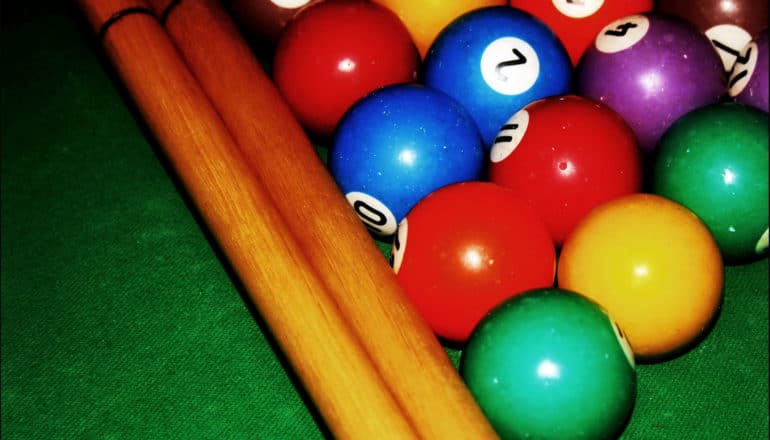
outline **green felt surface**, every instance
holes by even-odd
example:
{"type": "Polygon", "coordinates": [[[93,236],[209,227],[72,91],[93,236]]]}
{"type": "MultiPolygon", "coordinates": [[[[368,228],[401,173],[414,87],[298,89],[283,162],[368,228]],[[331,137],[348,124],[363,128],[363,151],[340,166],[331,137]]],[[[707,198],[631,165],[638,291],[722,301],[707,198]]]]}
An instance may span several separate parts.
{"type": "MultiPolygon", "coordinates": [[[[2,438],[12,440],[41,439],[309,439],[327,437],[322,423],[269,335],[258,312],[250,304],[143,125],[75,9],[64,2],[20,3],[2,5],[2,105],[0,123],[2,150],[2,259],[2,330],[2,438]]],[[[638,366],[639,391],[636,406],[622,439],[759,439],[768,437],[768,258],[755,263],[727,268],[724,303],[715,326],[698,346],[673,361],[638,366]]],[[[448,354],[456,361],[460,352],[447,347],[448,354]]]]}

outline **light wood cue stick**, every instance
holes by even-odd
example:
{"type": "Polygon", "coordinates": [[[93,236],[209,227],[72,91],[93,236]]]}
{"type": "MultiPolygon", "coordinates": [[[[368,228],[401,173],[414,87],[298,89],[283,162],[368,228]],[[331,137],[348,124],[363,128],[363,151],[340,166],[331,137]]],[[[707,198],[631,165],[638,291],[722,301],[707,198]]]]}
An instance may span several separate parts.
{"type": "MultiPolygon", "coordinates": [[[[383,438],[406,439],[418,437],[358,340],[340,313],[259,181],[249,170],[234,141],[155,17],[142,13],[132,13],[114,22],[104,36],[104,48],[139,109],[245,287],[333,433],[338,438],[370,439],[383,438]]],[[[138,0],[78,0],[94,29],[98,29],[116,12],[134,8],[149,8],[138,0]]]]}
{"type": "Polygon", "coordinates": [[[275,203],[345,315],[359,335],[382,375],[420,434],[429,439],[466,438],[476,440],[497,437],[431,330],[405,296],[391,268],[329,174],[309,140],[223,7],[215,0],[184,0],[167,9],[171,0],[149,0],[159,16],[165,16],[166,29],[236,139],[250,164],[268,187],[275,203]]]}

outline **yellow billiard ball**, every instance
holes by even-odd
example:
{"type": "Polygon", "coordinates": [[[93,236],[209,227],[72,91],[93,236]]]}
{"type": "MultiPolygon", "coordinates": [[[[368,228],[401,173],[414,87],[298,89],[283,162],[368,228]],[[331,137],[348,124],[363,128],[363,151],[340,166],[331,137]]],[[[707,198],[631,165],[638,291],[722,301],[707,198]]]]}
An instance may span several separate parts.
{"type": "Polygon", "coordinates": [[[448,24],[461,15],[474,9],[491,6],[500,6],[508,4],[506,0],[454,0],[450,1],[438,0],[374,0],[374,2],[383,5],[399,16],[409,31],[423,59],[435,38],[448,24]]]}
{"type": "Polygon", "coordinates": [[[696,215],[682,205],[660,196],[649,194],[634,194],[616,199],[596,207],[579,223],[562,248],[557,270],[557,286],[581,293],[605,307],[624,330],[637,358],[652,360],[674,356],[696,343],[709,325],[719,306],[722,294],[724,265],[717,245],[708,229],[696,215]]]}

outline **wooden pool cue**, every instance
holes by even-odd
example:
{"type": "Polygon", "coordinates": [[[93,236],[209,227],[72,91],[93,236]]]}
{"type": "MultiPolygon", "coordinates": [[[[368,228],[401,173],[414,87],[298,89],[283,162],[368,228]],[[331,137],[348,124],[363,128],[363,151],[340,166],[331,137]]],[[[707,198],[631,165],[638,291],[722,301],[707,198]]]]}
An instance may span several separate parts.
{"type": "Polygon", "coordinates": [[[364,439],[388,438],[399,439],[419,438],[332,299],[276,209],[262,184],[249,169],[232,137],[153,14],[141,0],[78,0],[92,27],[99,31],[106,52],[144,118],[256,306],[334,435],[339,438],[364,439]]]}
{"type": "Polygon", "coordinates": [[[163,17],[166,29],[235,138],[252,167],[268,187],[276,205],[354,329],[358,333],[380,372],[422,436],[429,439],[466,438],[476,440],[497,437],[430,328],[405,296],[392,269],[318,157],[312,144],[243,38],[230,16],[217,0],[149,0],[159,17],[163,17]]]}

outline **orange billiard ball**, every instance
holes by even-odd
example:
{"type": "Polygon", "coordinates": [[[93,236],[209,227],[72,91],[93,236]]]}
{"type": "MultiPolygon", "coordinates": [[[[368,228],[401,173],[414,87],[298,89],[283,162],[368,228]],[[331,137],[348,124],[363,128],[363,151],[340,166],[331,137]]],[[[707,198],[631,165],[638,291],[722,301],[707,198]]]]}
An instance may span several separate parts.
{"type": "Polygon", "coordinates": [[[721,301],[723,284],[723,263],[717,244],[705,224],[689,209],[664,197],[650,194],[634,194],[615,199],[597,207],[582,220],[565,242],[558,262],[557,281],[559,287],[581,293],[602,305],[617,321],[624,330],[636,357],[642,360],[658,360],[672,357],[691,347],[699,341],[715,315],[721,301]]]}

